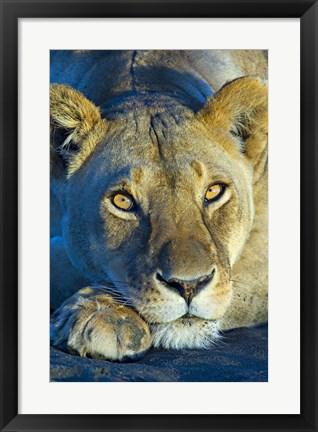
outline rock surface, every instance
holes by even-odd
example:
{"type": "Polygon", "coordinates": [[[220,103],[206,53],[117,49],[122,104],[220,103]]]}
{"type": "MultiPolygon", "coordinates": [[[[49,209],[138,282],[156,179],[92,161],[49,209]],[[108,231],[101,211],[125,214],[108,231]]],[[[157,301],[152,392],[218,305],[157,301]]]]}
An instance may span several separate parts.
{"type": "Polygon", "coordinates": [[[58,382],[66,381],[73,382],[95,381],[102,382],[116,381],[121,382],[139,382],[143,381],[154,382],[164,381],[169,382],[260,382],[268,381],[268,365],[267,324],[252,328],[236,329],[224,334],[223,340],[210,350],[163,350],[155,349],[151,350],[139,361],[132,363],[119,363],[79,357],[62,352],[51,347],[51,381],[58,382]]]}

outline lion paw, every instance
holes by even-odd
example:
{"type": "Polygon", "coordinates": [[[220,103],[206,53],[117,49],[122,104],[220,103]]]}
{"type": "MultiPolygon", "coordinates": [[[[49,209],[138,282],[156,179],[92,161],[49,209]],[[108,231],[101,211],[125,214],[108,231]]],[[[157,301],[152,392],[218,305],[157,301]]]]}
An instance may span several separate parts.
{"type": "Polygon", "coordinates": [[[65,351],[95,358],[101,358],[109,360],[126,361],[139,359],[151,346],[151,337],[149,327],[133,310],[123,305],[119,305],[108,295],[103,294],[93,295],[85,295],[94,289],[86,288],[73,296],[58,309],[54,312],[51,322],[51,339],[52,345],[65,351]]]}

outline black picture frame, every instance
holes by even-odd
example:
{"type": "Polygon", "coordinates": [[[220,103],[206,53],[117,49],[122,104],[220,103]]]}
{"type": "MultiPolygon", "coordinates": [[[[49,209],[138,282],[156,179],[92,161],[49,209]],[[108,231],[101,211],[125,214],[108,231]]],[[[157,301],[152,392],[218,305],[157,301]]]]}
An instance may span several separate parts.
{"type": "Polygon", "coordinates": [[[317,431],[317,334],[317,269],[316,265],[317,247],[317,102],[317,31],[318,7],[317,2],[310,0],[279,0],[275,1],[253,0],[210,0],[136,1],[132,0],[94,1],[84,0],[58,1],[1,0],[1,157],[1,258],[0,262],[1,292],[1,347],[1,431],[131,431],[135,430],[156,431],[200,430],[223,431],[317,431]],[[151,17],[162,18],[167,17],[190,18],[208,17],[221,18],[300,18],[301,28],[301,414],[295,415],[106,415],[18,415],[18,189],[18,18],[61,18],[100,17],[151,17]]]}

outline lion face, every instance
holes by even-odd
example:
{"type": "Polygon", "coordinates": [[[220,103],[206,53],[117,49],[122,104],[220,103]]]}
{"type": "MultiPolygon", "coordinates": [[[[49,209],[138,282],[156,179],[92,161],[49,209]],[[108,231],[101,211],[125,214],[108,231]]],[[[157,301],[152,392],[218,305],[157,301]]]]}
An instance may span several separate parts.
{"type": "MultiPolygon", "coordinates": [[[[243,116],[239,116],[239,125],[233,126],[223,92],[219,95],[220,112],[215,104],[217,97],[196,115],[170,100],[160,98],[153,101],[125,102],[119,114],[107,122],[101,120],[94,135],[99,137],[94,144],[92,137],[86,135],[84,141],[90,140],[91,152],[84,143],[87,156],[83,157],[81,149],[72,156],[68,177],[63,183],[63,200],[64,208],[63,231],[67,252],[73,264],[94,282],[111,281],[124,298],[128,300],[148,323],[159,327],[165,325],[183,327],[205,325],[215,327],[215,322],[223,316],[232,298],[231,269],[246,244],[253,222],[253,183],[255,179],[254,159],[249,155],[250,148],[246,147],[257,136],[258,140],[265,140],[259,131],[260,121],[257,133],[245,130],[249,135],[243,140],[239,128],[250,127],[254,120],[248,115],[248,126],[241,125],[243,116]]],[[[257,82],[259,94],[265,86],[257,80],[250,79],[257,82]]]]}

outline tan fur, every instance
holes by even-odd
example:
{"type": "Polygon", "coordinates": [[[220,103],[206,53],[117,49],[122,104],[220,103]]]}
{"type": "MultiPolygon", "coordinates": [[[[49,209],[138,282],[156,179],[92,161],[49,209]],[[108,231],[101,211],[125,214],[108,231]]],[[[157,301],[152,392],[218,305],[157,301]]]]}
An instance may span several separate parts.
{"type": "Polygon", "coordinates": [[[268,64],[267,66],[268,59],[268,55],[267,51],[251,50],[234,50],[230,53],[236,61],[239,67],[242,72],[242,75],[256,75],[262,79],[267,79],[267,74],[268,64]]]}
{"type": "Polygon", "coordinates": [[[79,92],[61,85],[53,86],[51,96],[53,179],[57,176],[55,128],[65,127],[69,134],[62,148],[73,142],[79,146],[78,151],[60,155],[67,160],[61,199],[65,208],[62,242],[72,265],[95,282],[72,296],[56,310],[52,320],[52,340],[54,345],[82,355],[99,356],[113,360],[122,360],[144,352],[153,344],[167,348],[207,347],[217,341],[220,330],[256,324],[267,321],[267,86],[263,79],[266,74],[264,55],[231,52],[231,61],[242,74],[249,69],[254,74],[259,68],[261,77],[240,77],[222,87],[197,114],[165,97],[145,103],[144,99],[127,100],[112,121],[102,120],[97,108],[79,92]],[[209,282],[188,304],[178,291],[164,282],[170,280],[193,281],[210,276],[209,282]],[[112,201],[113,192],[125,190],[137,203],[137,211],[125,212],[115,207],[112,201]],[[225,192],[219,200],[206,206],[204,199],[207,188],[216,182],[226,184],[225,192]],[[252,58],[259,58],[255,65],[249,66],[252,58]]]}
{"type": "MultiPolygon", "coordinates": [[[[268,96],[267,83],[255,77],[245,77],[234,81],[229,85],[222,88],[215,97],[210,100],[205,109],[199,113],[199,118],[207,123],[211,128],[215,128],[221,130],[231,130],[236,133],[246,135],[246,140],[242,149],[247,156],[254,163],[254,182],[258,179],[259,172],[264,168],[264,164],[267,160],[267,143],[268,113],[267,109],[268,101],[268,96]],[[257,166],[262,156],[265,156],[261,165],[257,166]]],[[[229,145],[226,150],[230,151],[229,145]]],[[[225,143],[220,140],[221,145],[225,143]]]]}
{"type": "MultiPolygon", "coordinates": [[[[56,156],[56,151],[67,157],[69,150],[69,145],[71,141],[79,145],[80,149],[79,153],[69,158],[68,171],[68,175],[72,175],[85,161],[94,150],[97,144],[105,134],[106,124],[101,118],[100,113],[97,107],[86,99],[81,93],[67,86],[56,84],[51,86],[50,93],[50,102],[51,130],[55,132],[58,129],[65,129],[70,132],[67,137],[58,148],[52,148],[52,161],[56,156]],[[81,144],[85,141],[85,145],[81,144]]],[[[53,143],[54,139],[50,141],[53,143]]]]}
{"type": "Polygon", "coordinates": [[[145,322],[135,313],[129,308],[115,302],[111,295],[105,294],[102,289],[92,289],[88,287],[81,290],[62,305],[64,309],[64,315],[57,314],[56,319],[53,315],[54,324],[51,328],[52,333],[52,337],[56,346],[60,346],[64,344],[69,351],[77,353],[84,357],[88,355],[94,358],[106,358],[110,360],[123,360],[136,358],[138,354],[141,354],[149,348],[151,343],[151,338],[149,329],[145,322]]]}

